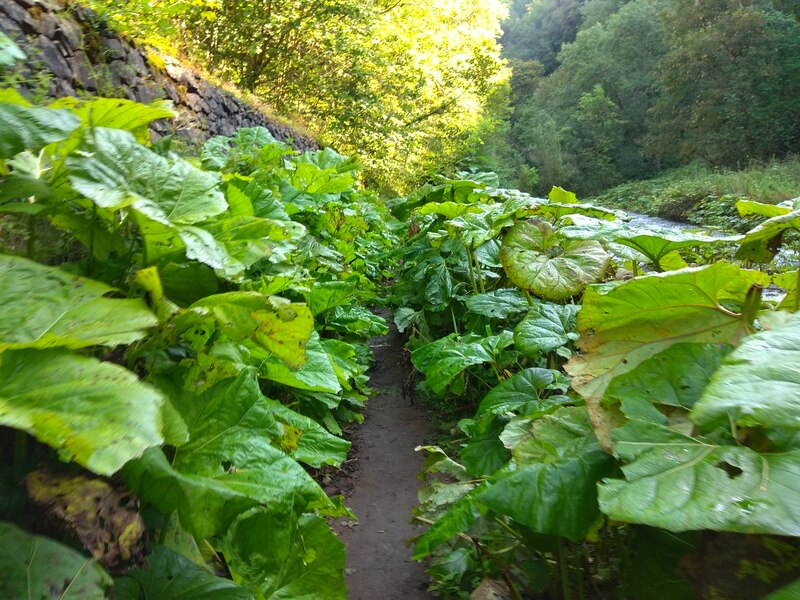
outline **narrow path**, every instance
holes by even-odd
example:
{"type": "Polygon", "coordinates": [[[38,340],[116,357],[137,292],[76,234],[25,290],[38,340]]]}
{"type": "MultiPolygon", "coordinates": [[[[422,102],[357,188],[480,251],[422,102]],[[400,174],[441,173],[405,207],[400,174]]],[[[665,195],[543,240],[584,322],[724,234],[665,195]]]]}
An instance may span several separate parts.
{"type": "Polygon", "coordinates": [[[349,600],[424,600],[434,597],[425,591],[429,582],[423,567],[411,559],[411,549],[406,546],[406,539],[421,532],[410,523],[412,508],[417,504],[418,474],[422,468],[423,456],[413,449],[426,441],[431,431],[423,410],[414,406],[402,396],[403,383],[408,375],[409,365],[403,359],[403,340],[393,325],[389,334],[369,341],[376,356],[369,384],[379,392],[368,403],[363,424],[355,430],[350,460],[355,460],[355,467],[347,482],[334,482],[345,495],[346,503],[359,519],[354,523],[341,518],[332,524],[347,548],[347,583],[349,600]]]}

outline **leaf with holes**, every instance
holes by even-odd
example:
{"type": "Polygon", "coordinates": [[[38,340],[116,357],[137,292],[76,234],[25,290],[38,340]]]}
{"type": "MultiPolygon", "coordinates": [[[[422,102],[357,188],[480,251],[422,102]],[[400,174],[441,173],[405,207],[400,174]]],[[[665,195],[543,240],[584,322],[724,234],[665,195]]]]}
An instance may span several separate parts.
{"type": "Polygon", "coordinates": [[[796,399],[800,396],[800,315],[795,314],[785,323],[772,330],[758,333],[748,338],[725,359],[690,414],[690,418],[705,431],[734,422],[743,427],[756,427],[800,429],[800,407],[796,399]]]}
{"type": "Polygon", "coordinates": [[[718,344],[735,343],[752,331],[752,319],[758,307],[759,296],[748,292],[754,284],[769,284],[769,275],[742,269],[721,260],[713,265],[639,277],[620,284],[591,286],[584,295],[582,309],[578,316],[578,329],[581,335],[578,346],[582,353],[574,357],[564,367],[573,377],[572,386],[586,401],[592,415],[596,433],[604,447],[610,448],[610,424],[600,408],[600,403],[609,385],[614,378],[631,371],[644,361],[676,344],[689,342],[718,344]]]}
{"type": "Polygon", "coordinates": [[[614,432],[614,454],[626,464],[623,468],[625,479],[605,479],[600,486],[600,504],[604,513],[615,520],[649,525],[675,531],[708,530],[799,536],[800,530],[800,449],[782,453],[760,454],[744,446],[720,445],[704,439],[691,437],[657,424],[638,422],[630,422],[614,432]]]}
{"type": "Polygon", "coordinates": [[[299,368],[306,360],[306,345],[313,331],[313,316],[305,304],[293,303],[278,297],[264,295],[253,292],[231,292],[207,297],[190,306],[191,311],[212,315],[220,331],[235,341],[250,340],[292,368],[299,368]]]}

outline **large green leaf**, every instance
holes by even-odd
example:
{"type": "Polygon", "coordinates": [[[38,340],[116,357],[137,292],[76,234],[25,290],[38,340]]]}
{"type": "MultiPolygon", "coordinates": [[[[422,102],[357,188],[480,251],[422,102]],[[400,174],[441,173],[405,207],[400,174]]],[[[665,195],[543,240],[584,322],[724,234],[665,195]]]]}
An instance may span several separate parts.
{"type": "Polygon", "coordinates": [[[305,349],[306,360],[298,369],[291,369],[286,363],[264,353],[257,348],[249,348],[251,355],[258,361],[260,377],[302,390],[332,393],[338,393],[342,388],[336,373],[336,368],[333,361],[321,343],[318,332],[313,331],[306,344],[305,349]]]}
{"type": "Polygon", "coordinates": [[[365,338],[384,335],[389,331],[385,319],[373,313],[365,307],[358,305],[350,305],[348,306],[337,306],[326,316],[326,326],[330,329],[343,333],[365,338]]]}
{"type": "Polygon", "coordinates": [[[316,282],[309,293],[305,295],[307,303],[312,313],[316,316],[336,307],[351,303],[356,290],[356,286],[355,282],[349,281],[331,281],[329,282],[316,282]]]}
{"type": "Polygon", "coordinates": [[[25,55],[13,41],[4,33],[0,31],[0,69],[6,68],[14,65],[17,61],[25,59],[25,55]]]}
{"type": "Polygon", "coordinates": [[[782,235],[789,230],[800,231],[800,210],[795,209],[790,212],[772,217],[746,233],[741,246],[736,255],[737,258],[763,263],[770,262],[782,245],[782,235]]]}
{"type": "Polygon", "coordinates": [[[163,399],[157,391],[139,381],[134,374],[116,365],[80,356],[61,350],[8,350],[0,354],[0,424],[24,430],[58,450],[63,458],[71,459],[99,474],[112,475],[128,461],[141,455],[148,448],[162,443],[160,410],[163,399]]]}
{"type": "Polygon", "coordinates": [[[783,587],[769,595],[763,600],[796,600],[800,595],[800,579],[783,587]]]}
{"type": "Polygon", "coordinates": [[[49,267],[18,257],[0,255],[0,311],[3,315],[0,325],[0,349],[33,347],[40,348],[59,346],[78,348],[94,345],[129,344],[145,336],[145,329],[158,325],[158,320],[141,299],[114,299],[102,297],[114,289],[103,283],[73,275],[54,267],[49,267]]]}
{"type": "MultiPolygon", "coordinates": [[[[149,451],[143,458],[128,464],[123,473],[127,484],[143,499],[152,503],[164,513],[177,511],[182,525],[196,536],[205,537],[224,532],[242,511],[261,505],[282,510],[290,506],[300,510],[328,507],[331,503],[320,487],[288,453],[303,448],[309,456],[319,455],[325,442],[314,429],[307,439],[298,425],[308,423],[293,417],[290,424],[285,414],[275,410],[275,405],[261,395],[254,369],[244,369],[237,378],[224,380],[201,394],[181,394],[172,399],[189,427],[190,441],[178,447],[171,464],[160,450],[149,451]]],[[[332,462],[340,459],[344,444],[340,444],[332,462]]]]}
{"type": "Polygon", "coordinates": [[[573,224],[560,228],[560,233],[565,237],[572,239],[595,240],[607,243],[615,242],[632,248],[645,255],[658,271],[663,270],[662,262],[667,255],[680,249],[709,244],[721,244],[739,241],[742,236],[724,237],[714,237],[701,233],[690,233],[666,229],[637,227],[629,225],[579,216],[570,216],[567,220],[573,224]]]}
{"type": "Polygon", "coordinates": [[[472,334],[459,338],[453,334],[421,347],[412,353],[412,360],[415,367],[426,376],[426,382],[436,394],[443,394],[450,383],[462,372],[471,366],[491,362],[495,357],[495,352],[508,347],[512,342],[512,334],[505,330],[502,334],[486,338],[472,334]]]}
{"type": "Polygon", "coordinates": [[[528,301],[519,290],[507,288],[503,288],[497,290],[472,296],[467,299],[466,304],[467,308],[472,312],[487,317],[501,319],[507,319],[513,315],[527,311],[529,307],[528,301]]]}
{"type": "MultiPolygon", "coordinates": [[[[133,133],[140,142],[149,142],[149,124],[157,119],[170,118],[177,116],[169,101],[157,100],[148,105],[142,104],[125,99],[113,98],[101,98],[79,99],[71,97],[65,97],[57,100],[49,105],[50,108],[69,109],[71,113],[79,117],[83,126],[89,128],[95,128],[99,127],[124,130],[133,133]]],[[[79,145],[79,140],[75,140],[75,145],[79,145]]]]}
{"type": "Polygon", "coordinates": [[[112,597],[110,591],[112,580],[95,561],[61,544],[47,538],[31,535],[10,524],[0,522],[0,597],[9,600],[35,599],[40,600],[106,600],[112,597]]]}
{"type": "Polygon", "coordinates": [[[233,576],[236,581],[251,586],[258,591],[258,597],[267,600],[345,600],[347,596],[344,582],[345,548],[321,517],[307,514],[300,515],[296,511],[271,508],[251,512],[237,521],[223,542],[224,551],[233,576]]]}
{"type": "Polygon", "coordinates": [[[575,242],[561,238],[549,224],[535,219],[516,224],[503,239],[500,258],[507,275],[512,282],[522,288],[550,300],[560,300],[579,293],[588,284],[598,281],[606,271],[610,258],[599,243],[594,241],[575,242]]]}
{"type": "MultiPolygon", "coordinates": [[[[761,272],[744,270],[721,261],[712,265],[641,277],[616,285],[602,285],[589,287],[583,298],[583,305],[578,317],[578,328],[581,335],[578,345],[583,353],[572,358],[564,367],[573,377],[572,385],[588,402],[596,432],[604,447],[610,447],[609,425],[599,413],[599,404],[612,380],[634,369],[645,360],[676,344],[684,342],[721,344],[738,342],[744,335],[752,332],[752,318],[756,307],[744,308],[750,287],[755,284],[768,284],[770,278],[761,272]]],[[[750,294],[752,301],[756,302],[759,296],[750,294]]]]}
{"type": "Polygon", "coordinates": [[[425,558],[443,544],[460,533],[470,529],[487,509],[476,502],[476,497],[486,489],[486,484],[481,484],[462,496],[418,539],[414,547],[413,557],[418,560],[425,558]]]}
{"type": "Polygon", "coordinates": [[[241,216],[228,219],[217,219],[203,227],[212,234],[217,241],[224,246],[229,256],[238,261],[245,267],[249,267],[260,260],[268,260],[274,263],[285,261],[288,255],[296,249],[299,241],[305,234],[306,230],[303,225],[289,221],[280,221],[249,216],[241,216]]]}
{"type": "Polygon", "coordinates": [[[790,320],[770,331],[765,331],[749,337],[726,358],[690,414],[692,420],[705,430],[735,422],[744,427],[760,426],[800,429],[800,324],[800,315],[794,314],[790,320]]]}
{"type": "Polygon", "coordinates": [[[130,207],[150,219],[165,225],[190,225],[218,215],[226,210],[227,204],[220,188],[220,179],[218,175],[202,171],[180,158],[165,158],[137,143],[133,135],[119,129],[95,128],[81,154],[69,157],[66,162],[72,186],[99,206],[106,208],[119,208],[130,207]]]}
{"type": "Polygon", "coordinates": [[[536,302],[514,331],[514,342],[517,349],[532,358],[536,358],[543,353],[548,353],[566,344],[570,341],[578,338],[576,331],[576,316],[580,309],[580,305],[559,305],[546,302],[536,302]]]}
{"type": "Polygon", "coordinates": [[[293,303],[278,297],[264,295],[253,292],[230,292],[204,298],[191,306],[190,310],[213,315],[220,331],[235,341],[251,340],[269,353],[293,368],[299,368],[306,360],[306,345],[313,331],[313,316],[305,304],[293,303]]]}
{"type": "Polygon", "coordinates": [[[66,110],[28,107],[17,104],[5,102],[0,102],[0,160],[10,158],[25,150],[36,153],[49,144],[66,138],[80,125],[80,119],[66,110]]]}
{"type": "Polygon", "coordinates": [[[581,407],[565,407],[552,414],[530,420],[527,435],[515,438],[515,444],[512,448],[513,459],[510,465],[493,476],[488,487],[476,497],[477,501],[497,512],[508,516],[537,533],[563,536],[577,542],[582,540],[599,514],[597,502],[597,482],[601,477],[609,475],[613,468],[613,459],[602,451],[593,435],[585,409],[581,407]]]}
{"type": "Polygon", "coordinates": [[[620,403],[622,410],[629,419],[643,420],[665,424],[672,409],[679,408],[682,416],[695,405],[728,351],[730,347],[707,344],[677,344],[641,363],[636,369],[614,379],[606,392],[604,403],[620,403]]]}
{"type": "Polygon", "coordinates": [[[688,436],[659,425],[641,422],[630,422],[615,432],[615,454],[627,464],[623,469],[625,480],[606,479],[600,487],[600,504],[604,513],[616,520],[645,524],[674,531],[707,529],[745,533],[764,533],[795,536],[800,535],[800,449],[782,453],[760,454],[744,446],[719,445],[703,439],[688,436]]]}
{"type": "Polygon", "coordinates": [[[554,409],[570,399],[560,396],[556,396],[543,401],[540,398],[540,392],[552,388],[555,382],[554,371],[533,367],[519,371],[492,389],[483,399],[478,410],[478,415],[488,412],[495,414],[502,414],[512,411],[528,414],[532,411],[554,409]]]}
{"type": "Polygon", "coordinates": [[[692,550],[694,534],[678,535],[672,532],[646,527],[635,527],[628,531],[633,535],[633,542],[626,540],[631,550],[628,560],[624,561],[621,577],[621,586],[626,597],[638,600],[698,600],[687,581],[681,579],[677,574],[682,559],[692,550]]]}
{"type": "Polygon", "coordinates": [[[116,600],[140,600],[144,599],[173,600],[254,600],[250,591],[237,585],[232,581],[215,576],[207,570],[193,563],[182,555],[159,545],[153,545],[145,567],[132,570],[116,580],[114,589],[116,600]]]}

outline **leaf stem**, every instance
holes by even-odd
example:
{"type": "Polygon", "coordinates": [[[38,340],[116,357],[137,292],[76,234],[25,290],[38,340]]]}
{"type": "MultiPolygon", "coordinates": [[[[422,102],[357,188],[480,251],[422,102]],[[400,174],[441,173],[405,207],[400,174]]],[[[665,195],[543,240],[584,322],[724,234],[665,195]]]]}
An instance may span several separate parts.
{"type": "Polygon", "coordinates": [[[797,312],[800,308],[800,269],[798,269],[797,274],[797,280],[796,285],[795,296],[793,306],[793,312],[797,312]]]}
{"type": "Polygon", "coordinates": [[[477,286],[475,273],[472,261],[472,252],[462,240],[462,246],[464,247],[467,257],[468,265],[469,269],[469,273],[472,289],[472,294],[474,295],[478,293],[478,286],[477,286]]]}
{"type": "Polygon", "coordinates": [[[36,227],[36,215],[30,214],[28,217],[28,225],[26,249],[26,257],[31,260],[34,260],[35,249],[36,227]]]}
{"type": "Polygon", "coordinates": [[[15,430],[14,447],[14,464],[17,468],[21,467],[27,458],[28,454],[28,437],[27,433],[21,430],[15,430]]]}
{"type": "Polygon", "coordinates": [[[87,276],[92,278],[95,258],[95,232],[97,220],[97,206],[94,202],[92,205],[92,216],[89,235],[90,235],[89,244],[89,253],[87,265],[87,276]]]}
{"type": "Polygon", "coordinates": [[[763,290],[763,286],[759,284],[753,284],[748,291],[742,310],[742,319],[748,327],[752,328],[754,322],[758,311],[761,306],[761,301],[763,290]]]}
{"type": "Polygon", "coordinates": [[[572,600],[571,589],[569,579],[569,572],[567,560],[567,554],[564,539],[560,537],[558,539],[558,560],[559,566],[563,600],[572,600]]]}
{"type": "Polygon", "coordinates": [[[452,320],[454,331],[457,335],[460,335],[458,326],[456,318],[452,304],[451,303],[450,308],[450,309],[452,320]]]}
{"type": "Polygon", "coordinates": [[[158,544],[163,545],[166,540],[166,538],[170,524],[173,513],[171,512],[166,515],[158,536],[158,544]]]}

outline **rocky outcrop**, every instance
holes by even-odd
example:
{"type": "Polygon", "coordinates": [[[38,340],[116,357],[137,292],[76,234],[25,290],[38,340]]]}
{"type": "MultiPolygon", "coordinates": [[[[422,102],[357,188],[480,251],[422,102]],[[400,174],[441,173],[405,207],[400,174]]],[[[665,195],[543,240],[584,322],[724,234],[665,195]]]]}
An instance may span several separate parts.
{"type": "Polygon", "coordinates": [[[146,103],[160,98],[172,100],[179,116],[175,119],[153,123],[155,137],[174,133],[199,143],[212,135],[230,135],[240,127],[265,126],[278,139],[289,142],[298,150],[316,150],[319,145],[290,126],[249,105],[229,92],[207,82],[197,71],[175,59],[137,45],[121,37],[102,22],[88,9],[73,5],[66,6],[55,0],[0,0],[0,30],[13,39],[24,49],[29,57],[17,78],[19,86],[27,89],[29,93],[54,97],[95,95],[126,98],[146,103]]]}

